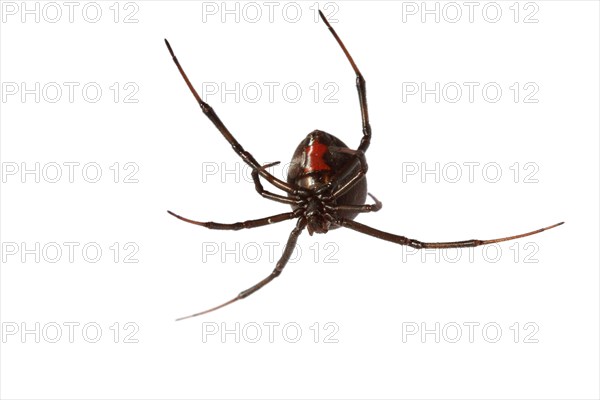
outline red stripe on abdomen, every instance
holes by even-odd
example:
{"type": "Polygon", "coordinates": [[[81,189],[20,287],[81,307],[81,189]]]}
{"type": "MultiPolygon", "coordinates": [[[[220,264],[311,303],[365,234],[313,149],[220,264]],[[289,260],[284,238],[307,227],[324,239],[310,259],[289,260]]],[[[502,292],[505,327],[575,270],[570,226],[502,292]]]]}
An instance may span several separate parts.
{"type": "Polygon", "coordinates": [[[331,170],[331,168],[325,161],[324,156],[328,150],[328,146],[321,143],[317,141],[315,141],[305,148],[306,158],[306,164],[304,167],[304,173],[309,173],[317,171],[326,170],[331,170]]]}

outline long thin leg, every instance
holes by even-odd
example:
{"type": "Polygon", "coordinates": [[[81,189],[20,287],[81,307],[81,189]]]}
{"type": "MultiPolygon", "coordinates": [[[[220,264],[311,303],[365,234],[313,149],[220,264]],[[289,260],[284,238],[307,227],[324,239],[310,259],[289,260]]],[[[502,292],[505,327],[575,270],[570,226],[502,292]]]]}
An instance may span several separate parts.
{"type": "Polygon", "coordinates": [[[359,170],[356,175],[355,175],[347,182],[328,197],[327,199],[334,199],[339,197],[345,193],[358,183],[365,175],[365,173],[361,170],[359,170]]]}
{"type": "Polygon", "coordinates": [[[339,185],[331,195],[326,198],[329,200],[338,198],[354,187],[366,174],[368,167],[364,153],[362,152],[352,150],[356,158],[356,159],[348,163],[331,181],[335,182],[339,185]],[[352,166],[356,164],[356,160],[358,160],[359,168],[349,180],[347,180],[352,170],[352,166]]]}
{"type": "Polygon", "coordinates": [[[536,234],[553,228],[561,225],[565,222],[558,223],[545,228],[522,234],[503,238],[487,240],[477,240],[475,239],[463,241],[447,242],[423,242],[402,236],[389,233],[364,225],[354,221],[342,218],[337,221],[337,224],[377,238],[399,244],[408,246],[419,249],[424,248],[454,248],[473,247],[501,242],[508,241],[536,234]]]}
{"type": "Polygon", "coordinates": [[[168,210],[169,214],[183,221],[193,224],[205,227],[209,229],[222,230],[232,230],[249,229],[267,225],[292,219],[298,216],[298,212],[294,212],[284,213],[263,218],[241,222],[224,224],[225,223],[194,221],[178,215],[168,210]]]}
{"type": "Polygon", "coordinates": [[[355,158],[345,166],[342,169],[337,175],[335,181],[344,183],[351,171],[355,166],[357,162],[360,162],[360,168],[351,179],[334,193],[331,197],[336,198],[340,196],[355,185],[367,172],[367,166],[364,155],[369,147],[371,139],[371,128],[369,120],[368,109],[366,94],[366,81],[357,66],[349,52],[336,32],[327,20],[323,13],[319,10],[320,16],[336,40],[346,56],[352,67],[356,75],[356,83],[359,99],[361,112],[363,136],[360,144],[358,148],[355,152],[355,158]]]}
{"type": "MultiPolygon", "coordinates": [[[[264,190],[259,176],[259,170],[253,169],[251,175],[253,179],[255,186],[256,191],[263,197],[277,202],[288,204],[299,204],[300,200],[297,196],[292,197],[294,198],[287,197],[272,193],[268,191],[264,190]]],[[[281,162],[275,162],[264,165],[261,169],[265,169],[278,164],[281,162]]]]}
{"type": "Polygon", "coordinates": [[[361,151],[365,153],[370,144],[371,134],[371,127],[370,127],[368,111],[366,95],[366,82],[360,71],[356,65],[353,59],[340,38],[333,28],[327,20],[323,13],[319,10],[320,16],[338,43],[349,61],[356,75],[356,83],[360,104],[363,129],[363,137],[357,150],[361,151]]]}
{"type": "Polygon", "coordinates": [[[376,198],[372,194],[368,193],[368,194],[373,200],[375,204],[357,205],[342,205],[329,207],[325,206],[329,209],[327,210],[338,211],[350,211],[362,213],[371,212],[375,212],[379,211],[382,207],[382,203],[376,198]]]}
{"type": "Polygon", "coordinates": [[[279,276],[292,255],[294,249],[298,238],[303,229],[306,227],[306,219],[300,218],[296,226],[291,232],[282,256],[277,263],[275,268],[270,275],[255,285],[241,292],[234,298],[220,305],[201,312],[177,319],[177,321],[202,315],[219,309],[249,296],[269,283],[278,276],[279,276]]]}
{"type": "Polygon", "coordinates": [[[289,193],[298,193],[298,191],[287,183],[277,178],[264,169],[261,169],[260,165],[252,155],[243,148],[226,127],[208,103],[204,102],[194,88],[176,57],[168,41],[165,38],[165,43],[172,58],[185,82],[200,106],[203,112],[211,121],[225,138],[231,145],[233,149],[242,159],[246,163],[255,170],[259,170],[260,175],[264,177],[269,182],[278,188],[289,193]]]}

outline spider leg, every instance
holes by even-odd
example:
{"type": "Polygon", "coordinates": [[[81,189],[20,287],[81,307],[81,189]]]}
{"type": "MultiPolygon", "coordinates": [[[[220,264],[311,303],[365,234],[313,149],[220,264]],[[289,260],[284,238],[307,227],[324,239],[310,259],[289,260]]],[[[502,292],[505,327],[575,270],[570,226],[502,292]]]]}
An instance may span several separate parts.
{"type": "MultiPolygon", "coordinates": [[[[255,186],[256,191],[263,197],[277,202],[288,204],[298,204],[300,201],[299,197],[293,195],[293,197],[288,197],[275,194],[265,190],[264,189],[260,180],[259,174],[259,170],[253,169],[251,175],[253,179],[255,186]]],[[[279,161],[264,165],[261,169],[265,169],[280,163],[279,161]]]]}
{"type": "Polygon", "coordinates": [[[352,67],[356,75],[356,84],[360,103],[363,132],[363,136],[358,150],[364,153],[370,145],[371,135],[371,129],[369,121],[368,109],[366,95],[366,82],[360,71],[356,65],[353,59],[340,38],[333,28],[327,20],[323,13],[319,10],[320,17],[326,25],[336,40],[346,56],[352,67]]]}
{"type": "Polygon", "coordinates": [[[357,162],[360,162],[360,169],[354,172],[354,176],[348,182],[337,189],[331,196],[331,198],[337,198],[349,190],[366,174],[368,167],[365,158],[365,153],[370,145],[371,137],[371,128],[369,120],[368,109],[366,94],[366,81],[357,66],[349,52],[336,32],[327,20],[323,13],[319,10],[320,16],[336,40],[346,56],[352,67],[356,75],[356,85],[359,98],[361,113],[363,137],[357,150],[354,151],[355,158],[350,162],[338,173],[335,181],[344,182],[350,174],[355,168],[357,162]]]}
{"type": "Polygon", "coordinates": [[[222,230],[232,230],[249,229],[267,225],[292,219],[298,217],[299,213],[302,209],[298,209],[299,211],[284,213],[253,220],[248,220],[243,222],[229,223],[228,224],[213,222],[203,222],[191,220],[176,214],[170,211],[167,211],[169,214],[183,221],[193,224],[205,227],[209,229],[222,230]]]}
{"type": "Polygon", "coordinates": [[[508,237],[488,240],[478,240],[474,239],[470,240],[449,242],[423,242],[402,236],[389,233],[370,227],[348,219],[340,218],[335,222],[339,225],[383,240],[392,242],[397,244],[404,245],[419,249],[424,248],[454,248],[473,247],[501,242],[508,241],[536,234],[556,227],[563,224],[564,222],[559,223],[527,233],[508,237]]]}
{"type": "MultiPolygon", "coordinates": [[[[341,182],[332,194],[327,199],[336,199],[344,194],[358,183],[365,176],[368,169],[368,166],[364,152],[358,150],[344,149],[344,152],[354,154],[356,158],[343,167],[341,171],[334,176],[331,181],[334,182],[341,182]],[[358,161],[359,169],[355,170],[356,161],[358,161]]],[[[328,188],[325,186],[324,190],[328,188]]]]}
{"type": "Polygon", "coordinates": [[[253,286],[241,292],[234,298],[220,305],[201,312],[177,319],[177,321],[202,315],[219,309],[249,296],[269,283],[278,276],[279,276],[292,255],[294,249],[300,234],[306,225],[306,219],[300,218],[296,226],[290,234],[288,241],[281,257],[272,273],[264,279],[253,286]]]}
{"type": "Polygon", "coordinates": [[[237,141],[220,119],[209,104],[203,101],[191,83],[175,55],[168,41],[165,38],[165,43],[172,58],[180,73],[199,105],[203,112],[231,145],[233,149],[242,159],[246,163],[255,170],[258,170],[260,175],[276,187],[288,193],[298,193],[298,190],[287,183],[277,178],[264,169],[261,169],[260,165],[252,155],[243,148],[241,144],[237,141]]]}
{"type": "Polygon", "coordinates": [[[343,205],[327,207],[328,208],[335,211],[349,211],[362,213],[371,212],[375,212],[379,211],[382,207],[382,203],[370,193],[367,194],[374,200],[374,204],[359,205],[343,205]]]}

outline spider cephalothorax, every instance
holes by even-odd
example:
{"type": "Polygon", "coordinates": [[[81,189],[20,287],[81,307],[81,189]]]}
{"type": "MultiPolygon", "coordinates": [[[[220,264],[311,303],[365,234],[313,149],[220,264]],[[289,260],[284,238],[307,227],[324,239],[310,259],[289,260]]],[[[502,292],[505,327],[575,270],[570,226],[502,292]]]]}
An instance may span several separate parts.
{"type": "Polygon", "coordinates": [[[317,197],[310,197],[307,202],[302,216],[307,220],[307,231],[311,236],[315,233],[327,233],[331,229],[338,227],[336,226],[330,227],[334,219],[325,207],[325,202],[317,197]]]}
{"type": "Polygon", "coordinates": [[[366,179],[367,165],[365,154],[370,144],[371,134],[367,104],[365,80],[343,43],[323,14],[318,12],[346,56],[355,73],[361,113],[363,135],[360,144],[356,150],[349,149],[342,141],[330,134],[317,130],[310,133],[299,145],[294,153],[288,173],[287,182],[282,181],[267,171],[268,167],[278,163],[262,165],[241,146],[219,118],[210,105],[203,101],[194,88],[177,59],[169,43],[164,40],[179,71],[203,112],[231,145],[233,149],[251,168],[256,191],[265,198],[292,206],[293,211],[253,220],[234,223],[199,222],[179,216],[169,211],[174,216],[184,221],[211,229],[236,230],[263,226],[297,218],[297,224],[290,234],[282,255],[271,274],[253,286],[239,293],[236,297],[221,305],[183,318],[194,317],[217,309],[249,296],[279,276],[289,259],[301,232],[306,228],[309,233],[325,233],[334,228],[345,227],[387,241],[415,248],[448,248],[471,247],[511,240],[535,234],[562,224],[562,222],[545,228],[519,235],[489,240],[470,240],[450,242],[424,242],[378,230],[354,221],[359,213],[375,212],[381,209],[381,203],[372,196],[375,204],[364,204],[368,193],[366,179]],[[261,177],[278,189],[284,191],[285,195],[273,193],[264,189],[260,180],[261,177]]]}

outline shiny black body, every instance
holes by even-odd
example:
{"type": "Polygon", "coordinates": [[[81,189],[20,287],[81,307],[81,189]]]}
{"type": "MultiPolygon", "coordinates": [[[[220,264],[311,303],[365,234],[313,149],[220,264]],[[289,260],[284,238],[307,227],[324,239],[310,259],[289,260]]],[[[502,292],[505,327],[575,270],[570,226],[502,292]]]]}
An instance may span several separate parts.
{"type": "MultiPolygon", "coordinates": [[[[349,174],[356,175],[361,166],[353,164],[354,158],[345,143],[334,136],[323,131],[315,130],[308,135],[298,146],[294,152],[288,172],[287,180],[289,184],[315,193],[328,185],[332,185],[333,190],[337,189],[336,173],[343,170],[346,165],[352,165],[349,174]],[[323,153],[310,152],[317,147],[324,149],[323,153]]],[[[349,191],[331,202],[331,206],[344,205],[361,205],[365,203],[367,196],[367,183],[366,176],[363,176],[349,191]]],[[[359,212],[340,210],[338,213],[341,218],[354,219],[359,212]]],[[[296,204],[291,204],[294,211],[300,207],[296,204]]],[[[337,229],[339,225],[333,225],[328,229],[337,229]]]]}

